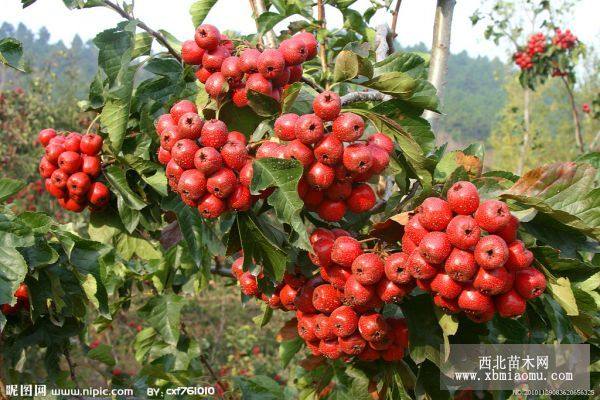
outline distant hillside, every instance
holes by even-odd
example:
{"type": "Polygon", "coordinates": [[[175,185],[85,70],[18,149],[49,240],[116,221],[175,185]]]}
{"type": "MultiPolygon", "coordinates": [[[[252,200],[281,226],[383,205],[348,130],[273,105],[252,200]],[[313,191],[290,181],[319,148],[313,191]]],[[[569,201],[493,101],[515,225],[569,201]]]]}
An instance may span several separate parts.
{"type": "MultiPolygon", "coordinates": [[[[472,58],[466,52],[450,55],[448,81],[443,110],[442,140],[447,140],[459,144],[477,140],[485,140],[490,134],[492,124],[506,101],[506,95],[502,87],[504,80],[504,64],[497,59],[491,60],[485,57],[472,58]]],[[[50,33],[43,27],[36,35],[21,23],[16,27],[5,22],[0,28],[0,37],[12,36],[24,43],[25,57],[36,73],[62,82],[73,90],[80,96],[84,94],[96,70],[97,51],[91,41],[84,42],[77,35],[69,46],[61,42],[49,43],[50,33]]],[[[24,85],[29,76],[21,74],[17,74],[1,69],[5,75],[0,74],[0,88],[9,82],[13,85],[24,85]]],[[[408,51],[429,51],[425,44],[402,49],[408,51]]]]}

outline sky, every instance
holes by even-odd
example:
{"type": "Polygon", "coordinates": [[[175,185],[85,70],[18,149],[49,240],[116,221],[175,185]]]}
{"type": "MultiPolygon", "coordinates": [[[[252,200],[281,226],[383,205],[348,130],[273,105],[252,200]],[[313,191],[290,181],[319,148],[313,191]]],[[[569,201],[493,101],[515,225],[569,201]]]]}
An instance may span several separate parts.
{"type": "MultiPolygon", "coordinates": [[[[17,25],[20,21],[35,32],[45,25],[51,35],[51,41],[61,40],[68,45],[77,33],[85,40],[91,39],[100,31],[114,26],[121,19],[115,12],[104,8],[94,8],[82,10],[68,10],[61,0],[39,0],[27,9],[21,9],[21,0],[1,0],[0,23],[7,22],[17,25]]],[[[194,0],[136,0],[135,15],[154,29],[165,29],[181,40],[192,39],[194,29],[188,11],[194,0]]],[[[455,9],[452,31],[451,52],[456,53],[466,50],[471,56],[485,56],[506,58],[507,50],[483,38],[483,25],[473,27],[469,18],[481,3],[479,0],[458,0],[455,9]]],[[[398,21],[398,39],[403,47],[423,43],[429,46],[431,42],[434,13],[436,0],[403,0],[398,21]]],[[[247,0],[219,0],[204,22],[217,25],[221,30],[232,30],[247,34],[255,31],[255,26],[247,0]]],[[[596,47],[600,46],[600,25],[597,20],[600,13],[600,0],[580,0],[572,17],[567,18],[566,23],[581,40],[596,47]]],[[[342,23],[342,15],[335,9],[327,6],[326,13],[329,27],[340,27],[342,23]]],[[[385,22],[391,25],[391,15],[379,11],[371,21],[372,27],[385,22]]],[[[358,0],[353,7],[361,12],[369,6],[369,0],[358,0]]],[[[289,19],[276,26],[276,30],[285,28],[289,19]]]]}

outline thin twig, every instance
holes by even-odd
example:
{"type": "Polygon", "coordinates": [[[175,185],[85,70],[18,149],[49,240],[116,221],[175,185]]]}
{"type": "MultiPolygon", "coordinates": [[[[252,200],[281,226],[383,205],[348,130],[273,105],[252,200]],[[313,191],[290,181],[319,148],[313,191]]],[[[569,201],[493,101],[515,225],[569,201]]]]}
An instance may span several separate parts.
{"type": "Polygon", "coordinates": [[[307,84],[320,93],[324,92],[326,89],[321,86],[317,83],[311,79],[304,77],[303,76],[301,81],[307,84]]]}
{"type": "Polygon", "coordinates": [[[77,378],[75,372],[75,365],[72,361],[70,355],[69,349],[65,347],[64,353],[69,369],[71,379],[73,382],[77,387],[79,386],[77,380],[77,378]]]}
{"type": "Polygon", "coordinates": [[[341,102],[342,106],[357,102],[376,101],[386,101],[391,99],[392,97],[383,93],[376,91],[369,91],[367,92],[352,92],[345,95],[341,97],[341,102]]]}
{"type": "MultiPolygon", "coordinates": [[[[138,26],[147,32],[151,35],[168,50],[170,54],[174,57],[180,62],[182,61],[179,53],[170,45],[165,37],[160,33],[152,29],[142,21],[137,20],[138,22],[138,26]]],[[[109,0],[102,0],[106,7],[110,8],[117,12],[120,15],[127,20],[131,21],[135,19],[132,15],[129,14],[122,8],[117,4],[114,3],[109,0]]]]}
{"type": "MultiPolygon", "coordinates": [[[[325,6],[323,0],[317,0],[317,18],[319,22],[319,28],[323,30],[327,29],[326,28],[326,23],[325,6]]],[[[323,71],[325,75],[328,70],[327,53],[326,38],[324,38],[319,47],[321,64],[323,71]]]]}
{"type": "Polygon", "coordinates": [[[572,113],[572,117],[575,125],[575,136],[576,144],[580,153],[584,153],[584,147],[582,135],[581,131],[581,127],[577,110],[577,106],[574,97],[573,92],[569,83],[565,77],[561,75],[561,78],[568,93],[572,113]]]}
{"type": "Polygon", "coordinates": [[[397,0],[395,8],[393,12],[392,11],[392,15],[391,34],[394,39],[397,35],[396,30],[399,12],[400,6],[401,6],[402,0],[397,0]]]}
{"type": "MultiPolygon", "coordinates": [[[[254,17],[256,21],[260,15],[267,12],[265,5],[263,0],[253,0],[254,4],[253,10],[255,10],[254,17]]],[[[273,31],[270,30],[265,33],[265,39],[266,37],[268,47],[273,48],[277,47],[277,42],[276,37],[273,31]]]]}

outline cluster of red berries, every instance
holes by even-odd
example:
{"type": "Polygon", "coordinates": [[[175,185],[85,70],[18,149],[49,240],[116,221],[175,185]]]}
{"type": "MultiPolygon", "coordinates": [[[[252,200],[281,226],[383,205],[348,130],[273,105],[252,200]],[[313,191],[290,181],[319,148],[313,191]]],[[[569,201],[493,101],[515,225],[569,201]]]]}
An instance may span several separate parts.
{"type": "Polygon", "coordinates": [[[530,36],[528,41],[526,50],[529,55],[533,57],[537,54],[543,53],[546,49],[546,37],[543,33],[539,32],[530,36]]]}
{"type": "Polygon", "coordinates": [[[0,306],[0,311],[5,315],[15,315],[21,310],[29,310],[28,286],[22,282],[15,292],[14,296],[18,301],[12,306],[9,304],[4,304],[0,306]]]}
{"type": "Polygon", "coordinates": [[[196,105],[186,99],[173,105],[169,113],[159,117],[156,122],[156,130],[160,137],[160,146],[158,152],[158,160],[165,166],[169,184],[173,191],[179,194],[185,204],[196,208],[204,218],[216,218],[227,210],[244,211],[249,209],[253,200],[249,188],[253,174],[253,167],[248,155],[246,138],[242,133],[235,131],[229,132],[225,123],[217,119],[205,121],[198,115],[196,105]]]}
{"type": "Polygon", "coordinates": [[[317,212],[324,221],[335,222],[341,220],[347,212],[361,213],[369,211],[376,204],[376,197],[372,188],[366,183],[372,176],[382,173],[388,165],[395,145],[389,137],[381,133],[375,133],[364,142],[358,140],[364,135],[365,123],[360,116],[349,112],[341,113],[341,99],[336,93],[327,91],[317,95],[313,102],[313,114],[299,115],[291,113],[281,115],[274,123],[274,135],[286,144],[269,141],[264,142],[257,150],[256,158],[270,157],[294,159],[298,160],[304,167],[304,175],[298,186],[298,191],[307,209],[317,212]]]}
{"type": "Polygon", "coordinates": [[[472,183],[462,181],[454,184],[447,193],[447,201],[436,197],[429,197],[420,205],[405,227],[402,243],[404,267],[416,280],[418,287],[435,294],[434,303],[449,313],[464,311],[469,318],[476,322],[488,322],[496,312],[503,317],[515,317],[524,313],[527,300],[540,296],[546,288],[546,276],[531,266],[535,256],[516,238],[519,222],[510,212],[506,204],[497,200],[486,200],[481,203],[477,189],[472,183]]]}
{"type": "Polygon", "coordinates": [[[103,140],[101,136],[94,134],[81,134],[74,132],[64,135],[60,135],[53,129],[45,129],[39,132],[38,140],[45,148],[45,154],[42,158],[39,165],[39,173],[45,180],[45,187],[48,192],[57,199],[60,206],[66,210],[76,212],[82,212],[87,206],[92,210],[96,210],[108,205],[110,198],[110,191],[102,182],[96,181],[102,171],[102,164],[100,156],[103,140]]]}
{"type": "Polygon", "coordinates": [[[381,358],[387,361],[401,360],[408,343],[408,332],[404,320],[386,319],[378,312],[385,302],[397,302],[415,287],[413,278],[398,268],[397,261],[393,255],[383,260],[376,254],[363,251],[362,244],[341,229],[328,230],[319,227],[311,235],[310,240],[315,250],[309,257],[319,269],[320,274],[309,278],[300,273],[285,274],[283,280],[275,289],[273,294],[267,295],[261,292],[262,271],[256,276],[249,271],[243,272],[243,258],[238,258],[231,267],[244,295],[260,298],[272,308],[296,312],[298,333],[314,355],[335,359],[354,356],[363,361],[373,361],[381,358]]]}
{"type": "Polygon", "coordinates": [[[303,32],[283,41],[278,49],[267,49],[263,51],[253,48],[246,48],[236,55],[236,50],[231,40],[212,25],[204,24],[196,28],[194,40],[185,41],[182,46],[182,58],[186,63],[199,66],[196,72],[197,77],[205,86],[205,90],[213,98],[218,99],[232,92],[233,103],[242,108],[248,104],[247,95],[247,90],[253,90],[272,97],[279,102],[284,86],[301,80],[303,72],[302,63],[312,59],[317,55],[318,42],[312,33],[303,32]]]}
{"type": "Polygon", "coordinates": [[[568,29],[563,32],[559,27],[555,31],[555,35],[552,39],[552,43],[556,46],[564,50],[570,49],[574,47],[577,41],[578,40],[576,36],[572,34],[570,30],[568,29]]]}
{"type": "Polygon", "coordinates": [[[515,53],[513,57],[516,64],[523,70],[528,70],[532,68],[534,64],[532,56],[525,52],[523,52],[519,51],[515,53]]]}

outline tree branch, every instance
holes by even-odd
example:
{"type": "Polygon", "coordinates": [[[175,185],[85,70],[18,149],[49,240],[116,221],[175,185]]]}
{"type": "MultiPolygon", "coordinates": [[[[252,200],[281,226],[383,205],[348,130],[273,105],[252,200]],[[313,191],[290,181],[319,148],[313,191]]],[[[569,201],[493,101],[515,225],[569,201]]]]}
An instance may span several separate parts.
{"type": "MultiPolygon", "coordinates": [[[[182,61],[180,54],[170,45],[165,37],[160,33],[152,29],[142,21],[138,20],[138,26],[147,32],[151,35],[161,44],[168,50],[168,52],[180,62],[182,61]]],[[[131,21],[135,19],[132,15],[129,14],[122,8],[117,4],[112,2],[109,0],[102,0],[106,7],[113,9],[115,11],[125,19],[131,21]]]]}
{"type": "Polygon", "coordinates": [[[395,8],[393,12],[392,13],[392,17],[391,34],[394,39],[397,35],[396,30],[399,12],[400,7],[402,2],[402,0],[397,0],[395,8]]]}
{"type": "Polygon", "coordinates": [[[307,84],[317,91],[317,92],[321,93],[325,91],[326,90],[311,78],[302,77],[301,81],[307,84]]]}
{"type": "Polygon", "coordinates": [[[572,114],[573,121],[575,126],[575,138],[577,147],[580,153],[584,153],[584,146],[579,117],[575,101],[573,92],[569,83],[565,77],[561,75],[561,78],[568,93],[572,114]]]}
{"type": "Polygon", "coordinates": [[[366,92],[355,92],[349,93],[341,97],[341,102],[342,106],[357,102],[376,101],[386,101],[391,99],[392,97],[377,91],[370,91],[366,92]]]}
{"type": "MultiPolygon", "coordinates": [[[[257,24],[257,28],[259,28],[258,23],[258,17],[267,11],[263,0],[250,0],[252,9],[253,9],[254,18],[257,24]]],[[[265,33],[265,38],[267,42],[267,46],[271,48],[277,48],[277,42],[276,37],[273,31],[270,30],[265,33]]]]}
{"type": "MultiPolygon", "coordinates": [[[[323,0],[317,0],[317,17],[319,24],[320,29],[326,29],[326,25],[325,6],[323,0]]],[[[319,46],[321,65],[324,73],[326,73],[328,70],[327,54],[326,39],[323,39],[319,46]]]]}
{"type": "Polygon", "coordinates": [[[65,347],[64,351],[64,355],[66,359],[69,369],[71,379],[76,386],[78,387],[77,376],[76,378],[75,369],[75,365],[72,361],[70,355],[69,349],[65,347]]]}
{"type": "MultiPolygon", "coordinates": [[[[438,0],[436,10],[433,34],[432,49],[428,81],[437,89],[438,98],[441,104],[443,98],[446,82],[451,34],[451,29],[453,13],[456,0],[438,0]]],[[[431,124],[432,130],[434,133],[438,130],[440,114],[430,111],[426,111],[425,116],[431,124]]]]}

